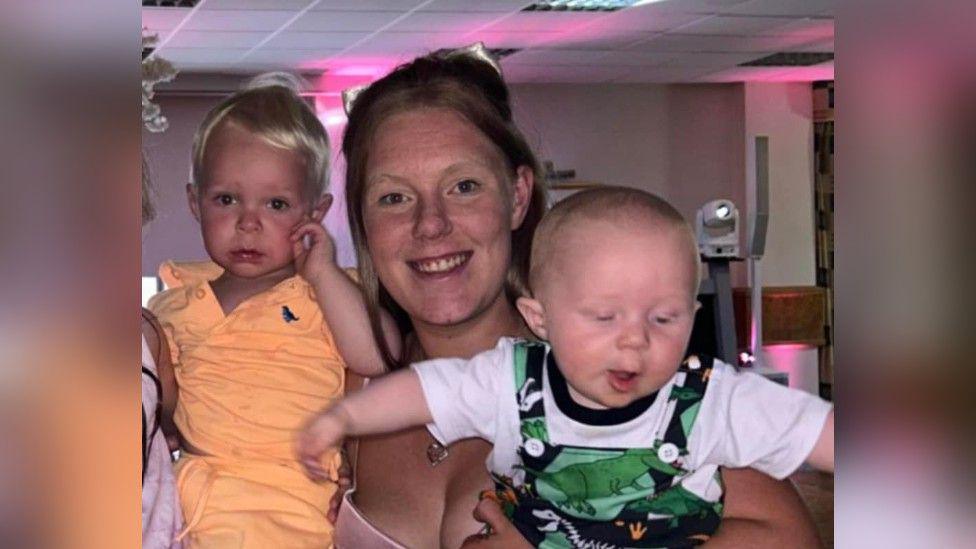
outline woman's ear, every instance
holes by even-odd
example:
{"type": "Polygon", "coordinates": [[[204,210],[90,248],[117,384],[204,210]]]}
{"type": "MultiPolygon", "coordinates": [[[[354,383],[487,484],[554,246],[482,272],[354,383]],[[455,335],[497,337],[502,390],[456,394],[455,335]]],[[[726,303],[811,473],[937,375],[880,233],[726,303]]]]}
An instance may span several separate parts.
{"type": "Polygon", "coordinates": [[[528,209],[531,200],[534,183],[534,171],[528,166],[523,165],[516,168],[516,175],[513,185],[513,190],[512,197],[513,203],[511,225],[511,230],[516,230],[521,226],[528,209]]]}
{"type": "Polygon", "coordinates": [[[534,299],[527,297],[519,297],[516,301],[516,306],[520,312],[531,331],[539,338],[543,340],[547,340],[547,331],[545,325],[545,313],[544,308],[540,302],[534,299]]]}
{"type": "Polygon", "coordinates": [[[321,224],[333,202],[333,196],[330,194],[324,194],[314,206],[310,215],[311,219],[321,224]]]}
{"type": "Polygon", "coordinates": [[[193,216],[198,222],[200,221],[199,202],[198,190],[197,186],[192,183],[187,183],[186,188],[187,198],[190,209],[193,216]]]}

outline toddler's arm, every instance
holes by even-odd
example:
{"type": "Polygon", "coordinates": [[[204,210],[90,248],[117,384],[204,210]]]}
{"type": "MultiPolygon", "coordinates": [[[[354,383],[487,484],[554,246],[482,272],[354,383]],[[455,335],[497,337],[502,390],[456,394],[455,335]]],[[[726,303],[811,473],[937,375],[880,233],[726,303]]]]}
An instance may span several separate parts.
{"type": "Polygon", "coordinates": [[[834,472],[834,412],[831,410],[826,420],[822,431],[813,449],[807,459],[807,463],[813,467],[823,471],[834,472]]]}
{"type": "MultiPolygon", "coordinates": [[[[320,219],[314,219],[296,228],[292,235],[295,252],[296,269],[314,289],[317,301],[333,336],[339,352],[350,369],[360,375],[372,377],[384,373],[387,367],[374,337],[362,293],[355,283],[336,263],[334,245],[331,237],[322,225],[320,219]],[[303,241],[307,235],[309,244],[307,250],[303,241]]],[[[380,312],[383,336],[394,358],[400,358],[401,336],[392,317],[382,308],[380,312]]]]}
{"type": "Polygon", "coordinates": [[[432,416],[423,393],[419,378],[413,369],[407,368],[371,381],[367,387],[339,401],[316,415],[305,425],[298,438],[298,458],[312,479],[326,479],[327,474],[321,463],[321,456],[328,448],[338,446],[344,437],[393,432],[410,427],[424,425],[432,422],[432,416]]]}

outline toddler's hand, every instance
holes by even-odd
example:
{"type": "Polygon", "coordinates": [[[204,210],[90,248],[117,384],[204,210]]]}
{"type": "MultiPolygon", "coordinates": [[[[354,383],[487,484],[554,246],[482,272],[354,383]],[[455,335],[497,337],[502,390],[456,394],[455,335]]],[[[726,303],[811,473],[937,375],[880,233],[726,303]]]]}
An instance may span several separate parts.
{"type": "Polygon", "coordinates": [[[312,284],[329,268],[337,269],[335,245],[332,238],[322,224],[320,219],[314,218],[294,228],[290,238],[293,246],[294,261],[296,272],[312,284]],[[308,243],[306,248],[306,238],[308,243]]]}
{"type": "Polygon", "coordinates": [[[318,413],[308,422],[299,435],[297,443],[298,458],[309,477],[315,480],[325,480],[329,478],[328,472],[321,462],[322,455],[330,448],[339,446],[346,433],[346,423],[343,415],[337,407],[333,407],[325,411],[318,413]]]}

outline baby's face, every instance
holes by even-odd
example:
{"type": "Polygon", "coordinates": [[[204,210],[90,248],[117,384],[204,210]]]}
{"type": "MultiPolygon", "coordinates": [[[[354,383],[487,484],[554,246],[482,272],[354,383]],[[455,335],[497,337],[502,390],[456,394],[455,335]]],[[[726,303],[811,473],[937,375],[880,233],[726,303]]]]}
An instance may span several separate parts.
{"type": "Polygon", "coordinates": [[[224,124],[211,135],[205,162],[205,182],[199,189],[189,187],[191,208],[200,222],[206,249],[211,258],[229,274],[240,278],[253,279],[270,277],[282,279],[293,274],[293,246],[289,238],[293,229],[308,216],[306,203],[302,199],[301,191],[306,172],[301,157],[297,153],[272,146],[250,132],[231,124],[224,124]]]}
{"type": "Polygon", "coordinates": [[[583,221],[557,235],[561,241],[552,271],[542,278],[544,287],[537,293],[544,311],[545,336],[551,344],[560,368],[568,382],[571,394],[581,405],[597,408],[622,407],[661,388],[675,373],[686,350],[697,305],[693,297],[698,283],[694,266],[690,264],[687,239],[680,231],[635,224],[617,225],[600,221],[583,221]]]}

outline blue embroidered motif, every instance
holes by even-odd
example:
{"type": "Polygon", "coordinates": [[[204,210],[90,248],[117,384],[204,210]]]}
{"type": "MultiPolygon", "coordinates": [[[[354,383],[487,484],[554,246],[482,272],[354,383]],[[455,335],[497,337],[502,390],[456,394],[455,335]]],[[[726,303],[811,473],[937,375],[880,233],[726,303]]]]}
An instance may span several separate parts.
{"type": "Polygon", "coordinates": [[[282,315],[285,322],[291,322],[301,320],[294,315],[288,306],[282,306],[282,315]]]}

